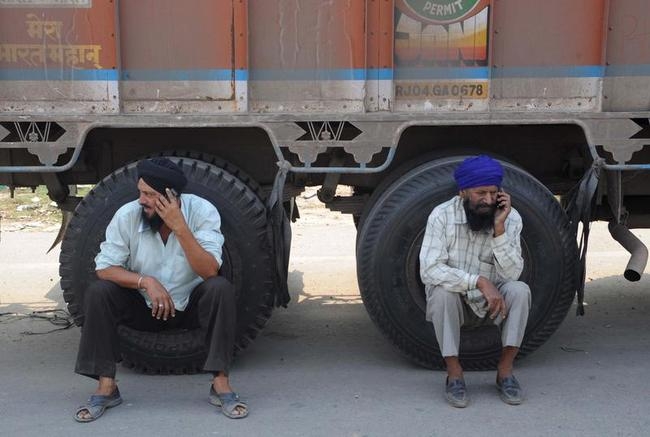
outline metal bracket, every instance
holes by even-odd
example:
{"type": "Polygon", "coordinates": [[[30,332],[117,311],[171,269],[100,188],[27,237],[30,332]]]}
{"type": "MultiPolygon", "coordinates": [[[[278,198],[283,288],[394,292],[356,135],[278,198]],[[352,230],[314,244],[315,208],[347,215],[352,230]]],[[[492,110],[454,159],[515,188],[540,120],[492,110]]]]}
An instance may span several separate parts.
{"type": "Polygon", "coordinates": [[[25,149],[30,153],[37,156],[42,165],[30,166],[0,166],[0,172],[21,173],[53,173],[65,171],[72,167],[80,155],[83,136],[87,130],[88,124],[74,123],[69,125],[50,121],[39,122],[35,121],[27,122],[0,122],[0,148],[9,149],[25,149]],[[61,165],[56,165],[58,159],[70,149],[74,149],[73,155],[67,162],[61,165]]]}
{"type": "Polygon", "coordinates": [[[623,205],[622,184],[622,170],[611,170],[606,171],[607,191],[607,199],[613,214],[615,222],[618,224],[625,224],[628,215],[627,211],[623,205]]]}
{"type": "Polygon", "coordinates": [[[283,122],[265,124],[269,129],[278,158],[285,161],[289,161],[283,150],[295,153],[302,165],[296,165],[290,164],[290,171],[298,173],[373,173],[382,171],[390,165],[395,154],[395,145],[393,139],[397,127],[395,123],[388,122],[379,124],[371,122],[351,122],[343,120],[305,121],[291,123],[283,122]],[[313,166],[319,155],[333,148],[341,150],[342,158],[336,165],[320,166],[313,166]],[[385,149],[389,149],[382,163],[376,166],[369,166],[375,156],[385,149]],[[356,165],[344,166],[346,153],[356,165]]]}

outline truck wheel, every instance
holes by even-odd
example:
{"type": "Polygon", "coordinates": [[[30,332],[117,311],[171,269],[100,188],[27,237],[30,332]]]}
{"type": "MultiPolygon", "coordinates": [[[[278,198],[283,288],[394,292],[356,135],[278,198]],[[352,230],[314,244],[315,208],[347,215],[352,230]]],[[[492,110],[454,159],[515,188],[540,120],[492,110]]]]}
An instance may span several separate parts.
{"type": "MultiPolygon", "coordinates": [[[[270,316],[273,302],[273,260],[267,237],[266,209],[256,192],[240,178],[216,165],[187,157],[169,157],[180,165],[189,180],[185,192],[198,195],[212,202],[219,210],[225,242],[223,252],[223,265],[219,273],[234,283],[237,295],[237,321],[236,352],[245,348],[256,336],[270,316]]],[[[94,258],[105,235],[105,229],[118,208],[137,197],[135,162],[119,169],[105,178],[80,202],[67,229],[60,256],[61,287],[70,312],[79,326],[83,324],[83,297],[89,281],[95,279],[94,258]]],[[[124,365],[149,373],[193,373],[201,370],[205,357],[205,353],[200,330],[184,330],[156,333],[138,331],[121,325],[119,331],[124,365]]]]}
{"type": "MultiPolygon", "coordinates": [[[[453,197],[458,192],[453,177],[453,170],[463,158],[455,157],[425,163],[406,173],[377,196],[371,208],[365,213],[357,241],[357,262],[358,278],[362,299],[373,321],[401,352],[416,363],[429,368],[440,369],[444,364],[437,343],[432,323],[425,321],[425,293],[419,274],[419,254],[428,216],[435,206],[453,197]]],[[[511,196],[513,205],[523,218],[522,253],[526,265],[520,279],[531,287],[532,304],[525,336],[520,351],[520,357],[530,353],[546,341],[565,317],[574,297],[577,281],[577,250],[575,238],[569,230],[567,217],[551,193],[528,173],[510,164],[503,163],[505,172],[503,187],[511,196]]],[[[502,347],[497,327],[483,327],[461,332],[460,358],[465,370],[483,370],[495,368],[502,347]]]]}

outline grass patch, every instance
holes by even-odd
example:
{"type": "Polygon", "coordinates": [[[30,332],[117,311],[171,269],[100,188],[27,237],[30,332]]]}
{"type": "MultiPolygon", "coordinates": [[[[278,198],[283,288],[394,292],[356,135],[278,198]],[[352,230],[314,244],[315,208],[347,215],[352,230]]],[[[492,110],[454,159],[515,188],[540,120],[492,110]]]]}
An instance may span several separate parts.
{"type": "MultiPolygon", "coordinates": [[[[0,185],[0,217],[4,223],[31,223],[37,227],[39,225],[48,226],[61,223],[61,213],[54,202],[50,200],[47,194],[47,188],[44,186],[39,186],[32,190],[31,188],[21,187],[15,189],[13,199],[8,187],[0,185]]],[[[91,185],[78,186],[76,196],[84,197],[92,187],[91,185]]]]}

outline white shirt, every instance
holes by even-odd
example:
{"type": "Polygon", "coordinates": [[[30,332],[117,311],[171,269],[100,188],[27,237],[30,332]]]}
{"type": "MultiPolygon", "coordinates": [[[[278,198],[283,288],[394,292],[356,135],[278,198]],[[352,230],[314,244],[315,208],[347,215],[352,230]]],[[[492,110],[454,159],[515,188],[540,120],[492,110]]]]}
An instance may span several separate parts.
{"type": "MultiPolygon", "coordinates": [[[[106,229],[106,240],[101,244],[99,254],[95,257],[96,271],[112,266],[119,266],[131,271],[156,278],[168,291],[174,303],[176,310],[183,311],[187,305],[191,291],[204,280],[193,271],[180,244],[172,232],[164,244],[159,232],[153,232],[142,217],[142,206],[135,200],[124,205],[117,211],[106,229]]],[[[202,248],[214,256],[220,267],[222,263],[222,247],[224,238],[220,230],[220,216],[217,210],[209,201],[192,194],[181,194],[181,210],[190,230],[202,248]]],[[[150,308],[151,302],[145,291],[140,291],[150,308]]]]}
{"type": "Polygon", "coordinates": [[[420,275],[429,295],[432,288],[440,286],[451,292],[461,293],[465,301],[478,317],[484,317],[488,313],[485,299],[477,288],[477,281],[480,275],[486,278],[498,287],[505,282],[517,280],[523,269],[523,259],[521,255],[520,236],[522,228],[522,218],[513,207],[505,222],[505,233],[497,237],[493,237],[493,230],[475,232],[470,229],[460,196],[456,196],[448,201],[437,206],[429,216],[420,254],[420,275]]]}

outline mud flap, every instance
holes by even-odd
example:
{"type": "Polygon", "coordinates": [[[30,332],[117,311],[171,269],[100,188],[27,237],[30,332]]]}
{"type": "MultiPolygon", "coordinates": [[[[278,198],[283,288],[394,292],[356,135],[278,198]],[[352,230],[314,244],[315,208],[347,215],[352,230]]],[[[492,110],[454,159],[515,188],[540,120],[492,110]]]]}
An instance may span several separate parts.
{"type": "Polygon", "coordinates": [[[70,211],[62,211],[62,222],[56,237],[54,241],[46,253],[48,253],[58,245],[63,239],[65,235],[65,231],[72,217],[73,213],[70,211]]]}
{"type": "Polygon", "coordinates": [[[81,200],[80,197],[69,196],[62,202],[57,202],[57,206],[58,206],[62,214],[62,218],[61,225],[53,243],[46,253],[48,253],[53,249],[64,239],[67,228],[73,216],[73,213],[76,207],[81,200]]]}
{"type": "Polygon", "coordinates": [[[572,233],[577,236],[578,226],[582,222],[582,233],[579,244],[579,273],[578,277],[580,282],[576,285],[577,295],[577,304],[576,315],[580,316],[584,315],[584,294],[586,275],[586,259],[590,226],[592,215],[592,209],[598,184],[600,179],[601,171],[605,161],[599,158],[594,161],[591,167],[583,176],[578,185],[574,188],[566,207],[567,216],[569,216],[572,233]]]}
{"type": "Polygon", "coordinates": [[[288,288],[288,270],[291,239],[291,229],[283,204],[283,192],[287,174],[291,165],[286,161],[278,161],[278,171],[275,178],[272,190],[267,200],[267,213],[268,233],[269,243],[275,256],[276,269],[275,270],[275,289],[274,306],[279,306],[286,307],[290,299],[288,288]]]}

